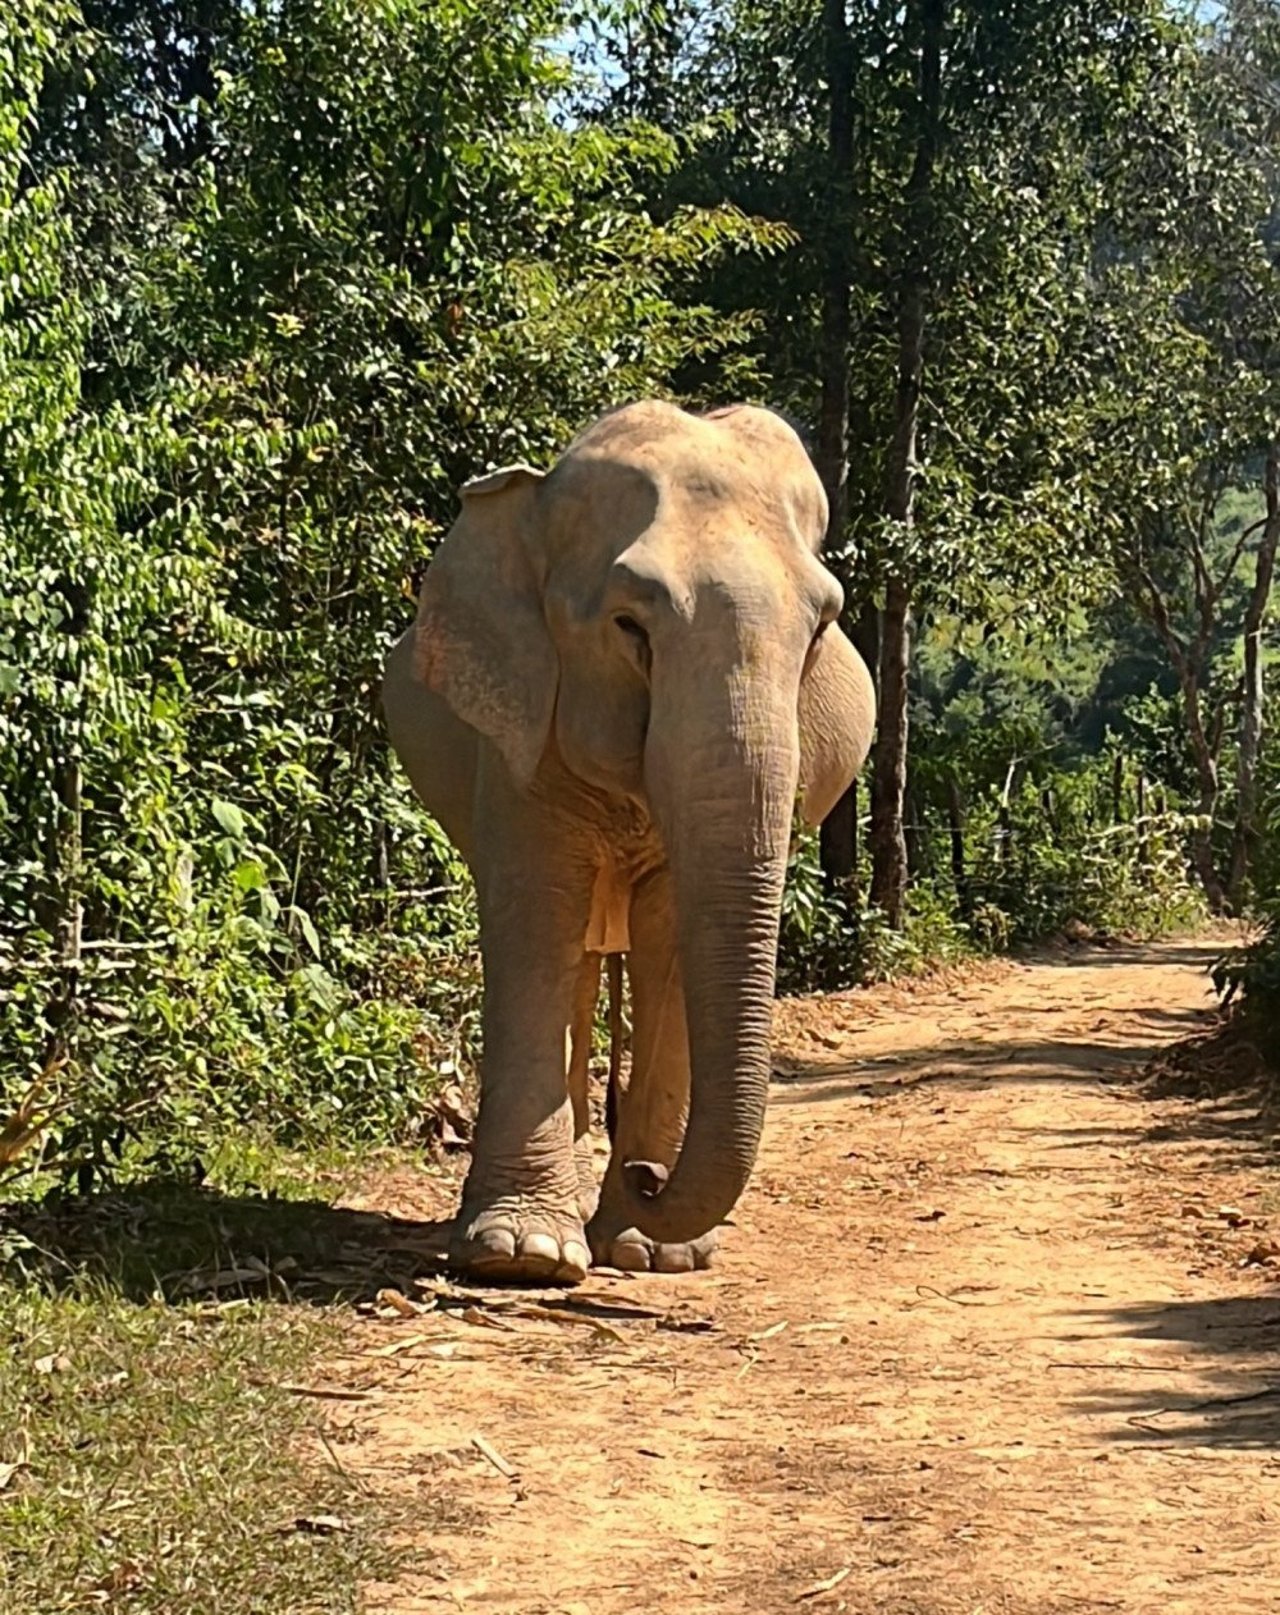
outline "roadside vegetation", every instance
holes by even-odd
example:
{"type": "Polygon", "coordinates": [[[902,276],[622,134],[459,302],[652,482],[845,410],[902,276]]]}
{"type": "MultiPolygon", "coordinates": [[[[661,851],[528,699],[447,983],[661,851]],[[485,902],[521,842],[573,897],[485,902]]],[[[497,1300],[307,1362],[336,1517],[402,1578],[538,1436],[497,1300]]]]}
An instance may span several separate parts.
{"type": "Polygon", "coordinates": [[[1154,0],[727,2],[533,0],[0,0],[0,1201],[0,1406],[19,1410],[0,1431],[0,1611],[349,1609],[364,1540],[339,1470],[314,1467],[306,1399],[280,1390],[324,1343],[325,1311],[262,1301],[263,1284],[184,1290],[173,1274],[233,1270],[234,1216],[296,1161],[454,1137],[478,1031],[476,921],[466,873],[393,764],[379,719],[379,671],[465,478],[516,459],[544,465],[594,412],[637,395],[770,402],[805,428],[832,507],[826,555],[847,588],[846,625],[877,675],[881,719],[872,766],[821,832],[796,842],[779,962],[785,991],[844,986],[1063,937],[1164,934],[1228,915],[1254,923],[1259,940],[1222,973],[1272,1049],[1280,989],[1280,756],[1269,720],[1277,641],[1270,605],[1280,525],[1279,8],[1268,0],[1182,8],[1154,0]],[[160,1185],[183,1207],[161,1237],[79,1238],[160,1185]],[[351,1513],[350,1530],[293,1528],[289,1520],[351,1513]],[[81,1230],[51,1256],[42,1216],[81,1230]]]}

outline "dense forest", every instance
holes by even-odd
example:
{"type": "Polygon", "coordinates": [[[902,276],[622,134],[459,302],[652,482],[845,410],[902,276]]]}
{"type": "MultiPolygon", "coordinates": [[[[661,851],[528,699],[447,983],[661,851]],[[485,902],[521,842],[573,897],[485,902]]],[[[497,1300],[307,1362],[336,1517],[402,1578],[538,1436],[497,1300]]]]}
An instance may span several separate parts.
{"type": "Polygon", "coordinates": [[[1078,929],[1153,934],[1215,915],[1257,916],[1263,939],[1233,968],[1255,1005],[1280,994],[1274,919],[1280,907],[1280,750],[1265,715],[1278,638],[1269,613],[1280,516],[1280,9],[1265,0],[1178,9],[1159,0],[722,0],[533,0],[0,0],[0,1173],[194,1165],[230,1124],[287,1139],[412,1137],[429,1124],[431,1093],[472,1058],[479,995],[474,918],[465,873],[390,758],[379,710],[379,673],[464,479],[516,459],[543,466],[597,410],[639,396],[768,402],[804,430],[831,500],[826,556],[846,587],[846,623],[877,676],[881,717],[871,770],[814,838],[797,837],[781,947],[785,988],[844,985],[1078,929]]]}

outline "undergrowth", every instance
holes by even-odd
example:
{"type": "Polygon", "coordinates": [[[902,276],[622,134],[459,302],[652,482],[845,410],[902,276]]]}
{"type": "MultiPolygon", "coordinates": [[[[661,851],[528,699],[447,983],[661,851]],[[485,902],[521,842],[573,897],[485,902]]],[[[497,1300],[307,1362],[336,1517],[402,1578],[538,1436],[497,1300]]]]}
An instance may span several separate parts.
{"type": "MultiPolygon", "coordinates": [[[[281,1610],[347,1615],[358,1607],[358,1585],[388,1562],[376,1540],[386,1524],[346,1477],[318,1429],[322,1405],[290,1391],[337,1338],[338,1314],[323,1307],[253,1299],[242,1289],[216,1287],[218,1266],[267,1245],[248,1237],[241,1200],[185,1190],[164,1196],[57,1201],[0,1219],[0,1569],[0,1615],[49,1615],[106,1609],[165,1615],[278,1615],[281,1610]]],[[[288,1223],[288,1202],[261,1205],[274,1224],[288,1223]]]]}

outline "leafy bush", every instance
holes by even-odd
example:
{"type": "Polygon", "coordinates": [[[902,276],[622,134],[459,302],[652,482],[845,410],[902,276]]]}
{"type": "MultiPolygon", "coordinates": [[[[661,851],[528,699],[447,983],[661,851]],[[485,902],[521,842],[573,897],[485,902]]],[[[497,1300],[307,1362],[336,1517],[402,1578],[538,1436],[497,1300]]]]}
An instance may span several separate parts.
{"type": "Polygon", "coordinates": [[[800,826],[795,835],[784,896],[778,960],[778,990],[783,993],[830,991],[913,974],[960,959],[976,950],[965,927],[958,922],[947,899],[928,882],[916,882],[909,892],[905,927],[897,932],[889,927],[882,912],[859,901],[857,884],[825,892],[819,860],[818,833],[800,826]]]}
{"type": "MultiPolygon", "coordinates": [[[[415,1133],[435,1077],[469,1053],[476,1000],[475,923],[462,871],[391,761],[378,708],[384,653],[412,616],[416,580],[466,478],[499,462],[544,461],[587,416],[632,394],[659,391],[679,361],[736,342],[744,326],[675,293],[707,258],[774,238],[730,210],[650,221],[640,191],[675,148],[656,132],[561,127],[553,116],[567,68],[543,43],[562,22],[559,5],[321,0],[200,16],[189,54],[208,76],[186,96],[163,79],[146,27],[98,5],[92,32],[63,0],[37,0],[0,59],[0,642],[0,1128],[0,1167],[40,1133],[47,1164],[84,1174],[148,1153],[191,1162],[224,1130],[248,1120],[290,1138],[415,1133]]],[[[166,7],[155,36],[189,25],[166,7]]]]}
{"type": "Polygon", "coordinates": [[[1204,899],[1187,870],[1187,840],[1195,817],[1176,811],[1152,812],[1110,823],[1111,768],[1105,757],[1088,769],[1054,775],[1049,786],[1027,780],[1004,805],[989,796],[973,814],[968,829],[974,857],[971,885],[976,914],[986,910],[985,926],[997,942],[1031,942],[1059,931],[1072,920],[1099,931],[1147,938],[1184,930],[1205,919],[1204,899]]]}
{"type": "Polygon", "coordinates": [[[1259,848],[1252,870],[1257,919],[1261,921],[1259,932],[1248,946],[1225,954],[1215,965],[1215,985],[1228,1002],[1238,1000],[1268,1031],[1270,1048],[1280,1047],[1280,751],[1273,746],[1267,755],[1261,777],[1262,799],[1259,848]]]}
{"type": "MultiPolygon", "coordinates": [[[[824,891],[816,832],[797,830],[789,866],[780,939],[778,981],[782,992],[829,990],[908,975],[976,953],[991,953],[1044,940],[1075,922],[1090,929],[1145,938],[1189,929],[1206,918],[1203,895],[1187,869],[1187,843],[1195,818],[1179,811],[1146,811],[1114,822],[1115,759],[1107,753],[1078,768],[1025,777],[1007,789],[990,784],[970,806],[962,830],[963,877],[957,890],[954,837],[921,797],[911,829],[916,865],[903,929],[895,931],[856,895],[869,887],[870,871],[864,862],[850,888],[824,891]]],[[[866,822],[860,828],[860,845],[867,846],[866,822]]],[[[917,777],[930,778],[927,765],[917,769],[917,777]]]]}

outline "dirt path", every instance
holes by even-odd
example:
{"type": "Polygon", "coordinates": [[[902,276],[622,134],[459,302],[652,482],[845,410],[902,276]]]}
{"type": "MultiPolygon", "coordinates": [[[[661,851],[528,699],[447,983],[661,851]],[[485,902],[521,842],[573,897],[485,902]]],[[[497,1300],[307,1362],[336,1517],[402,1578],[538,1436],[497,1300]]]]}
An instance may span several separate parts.
{"type": "MultiPolygon", "coordinates": [[[[864,1615],[1062,1615],[1118,1610],[1166,1615],[1240,1615],[1280,1609],[1280,1268],[1239,1266],[1280,1224],[1280,1180],[1226,1111],[1140,1098],[1128,1078],[1147,1052],[1194,1028],[1206,1008],[1205,951],[1182,944],[1003,969],[960,985],[781,1005],[778,1073],[761,1164],[712,1273],[680,1279],[594,1275],[568,1306],[546,1307],[546,1292],[481,1292],[478,1309],[451,1293],[421,1318],[364,1319],[335,1375],[369,1393],[349,1414],[340,1459],[370,1487],[405,1501],[412,1552],[394,1583],[368,1589],[374,1615],[461,1609],[519,1615],[845,1610],[864,1615]],[[472,1442],[478,1434],[516,1474],[506,1477],[472,1442]]],[[[438,1214],[451,1189],[425,1177],[383,1185],[403,1214],[438,1214]]]]}

